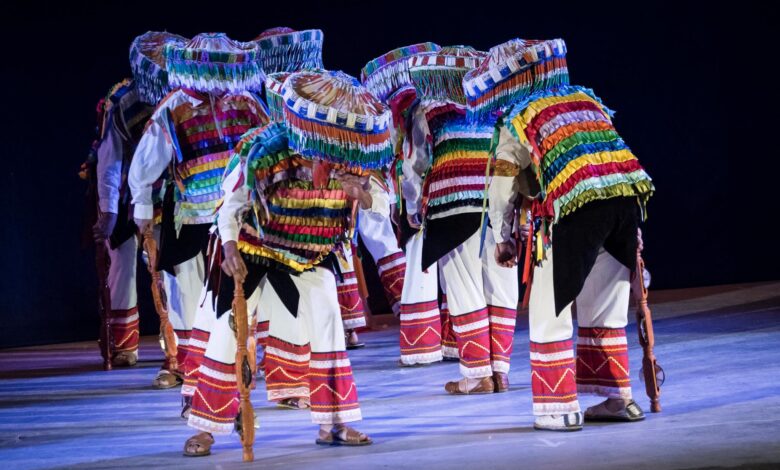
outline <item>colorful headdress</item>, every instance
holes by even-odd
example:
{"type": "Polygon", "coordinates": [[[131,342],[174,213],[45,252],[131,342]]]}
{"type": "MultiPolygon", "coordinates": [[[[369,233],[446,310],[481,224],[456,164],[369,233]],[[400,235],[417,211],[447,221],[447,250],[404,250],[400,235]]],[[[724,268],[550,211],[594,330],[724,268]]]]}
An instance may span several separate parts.
{"type": "Polygon", "coordinates": [[[439,51],[442,47],[430,42],[425,42],[395,49],[384,54],[367,63],[361,71],[361,81],[370,91],[382,101],[386,103],[390,96],[403,89],[410,89],[414,91],[408,69],[408,58],[417,54],[439,51]]]}
{"type": "Polygon", "coordinates": [[[243,43],[232,40],[223,33],[201,33],[185,44],[170,43],[165,45],[164,53],[170,81],[172,87],[183,87],[198,91],[219,93],[224,92],[239,93],[246,90],[260,90],[265,77],[257,62],[257,47],[255,43],[243,43]]]}
{"type": "Polygon", "coordinates": [[[265,80],[266,94],[266,101],[270,116],[274,122],[284,122],[284,101],[282,93],[284,82],[292,73],[290,72],[275,72],[267,75],[265,80]]]}
{"type": "Polygon", "coordinates": [[[169,43],[183,45],[188,40],[181,36],[171,33],[150,31],[135,38],[131,44],[129,58],[134,81],[141,100],[148,104],[155,105],[171,90],[168,79],[163,52],[163,47],[169,43]]]}
{"type": "Polygon", "coordinates": [[[272,265],[285,270],[300,272],[313,267],[332,251],[335,244],[344,239],[347,228],[351,205],[337,180],[330,177],[324,187],[314,187],[311,163],[303,160],[289,150],[287,130],[283,124],[273,122],[246,132],[236,148],[227,171],[244,161],[244,183],[251,195],[251,208],[242,218],[242,228],[239,236],[238,247],[248,261],[263,265],[272,265]]]}
{"type": "Polygon", "coordinates": [[[319,69],[323,68],[322,59],[322,51],[324,35],[322,31],[317,29],[298,31],[285,27],[277,27],[265,31],[253,40],[258,46],[259,65],[266,74],[281,72],[294,72],[306,69],[319,69]]]}
{"type": "Polygon", "coordinates": [[[513,39],[490,49],[488,58],[477,68],[466,74],[463,84],[468,102],[470,117],[477,119],[488,118],[533,93],[569,83],[566,61],[566,47],[562,38],[544,41],[513,39]]]}
{"type": "Polygon", "coordinates": [[[353,77],[339,71],[307,71],[293,74],[284,82],[282,93],[285,105],[285,118],[290,134],[290,147],[304,157],[324,160],[347,168],[364,170],[385,167],[392,159],[394,154],[390,138],[391,114],[388,108],[375,97],[353,77]]]}
{"type": "Polygon", "coordinates": [[[409,74],[418,92],[419,97],[423,100],[447,101],[465,105],[466,101],[463,91],[462,81],[465,74],[480,65],[488,54],[468,46],[447,46],[436,52],[414,56],[408,59],[409,74]]]}
{"type": "MultiPolygon", "coordinates": [[[[265,83],[266,89],[266,101],[271,118],[277,122],[284,122],[284,100],[282,96],[283,85],[285,81],[293,72],[276,72],[271,74],[267,75],[265,83]]],[[[321,72],[321,69],[313,69],[309,71],[321,72]]]]}

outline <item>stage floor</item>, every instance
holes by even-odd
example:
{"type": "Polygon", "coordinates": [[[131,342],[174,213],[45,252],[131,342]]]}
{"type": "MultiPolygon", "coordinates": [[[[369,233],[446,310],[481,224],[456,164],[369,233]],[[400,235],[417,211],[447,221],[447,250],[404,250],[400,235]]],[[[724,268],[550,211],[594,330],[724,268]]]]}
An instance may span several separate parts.
{"type": "MultiPolygon", "coordinates": [[[[316,431],[306,411],[279,410],[265,401],[262,381],[253,397],[262,425],[256,436],[254,467],[299,469],[346,468],[502,469],[519,468],[613,469],[780,468],[780,282],[651,293],[652,306],[656,319],[656,354],[668,377],[662,393],[663,413],[651,414],[638,374],[641,355],[633,325],[629,334],[634,395],[648,416],[640,423],[587,425],[581,433],[536,432],[532,428],[527,316],[519,316],[509,393],[486,396],[446,396],[442,384],[458,377],[457,364],[446,362],[424,368],[398,369],[398,327],[363,333],[367,348],[350,352],[365,420],[358,427],[373,436],[374,445],[362,448],[325,448],[314,445],[316,431]]],[[[61,468],[244,468],[238,436],[218,436],[211,456],[197,459],[180,456],[184,440],[193,433],[180,417],[179,389],[157,391],[150,385],[163,357],[153,338],[144,338],[139,366],[103,373],[94,342],[0,351],[0,462],[5,469],[61,468]]],[[[583,407],[596,403],[597,397],[581,397],[583,407]]]]}

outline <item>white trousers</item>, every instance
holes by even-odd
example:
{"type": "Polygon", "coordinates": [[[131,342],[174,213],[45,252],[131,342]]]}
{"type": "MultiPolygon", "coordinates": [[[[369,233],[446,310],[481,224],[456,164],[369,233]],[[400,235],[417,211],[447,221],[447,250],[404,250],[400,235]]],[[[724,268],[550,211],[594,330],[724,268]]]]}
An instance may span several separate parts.
{"type": "Polygon", "coordinates": [[[469,379],[491,376],[493,372],[508,373],[514,333],[519,292],[517,267],[505,268],[496,263],[494,253],[496,244],[491,230],[487,230],[483,253],[479,253],[480,231],[476,232],[462,244],[445,255],[439,262],[446,285],[447,302],[459,352],[461,374],[469,379]]]}

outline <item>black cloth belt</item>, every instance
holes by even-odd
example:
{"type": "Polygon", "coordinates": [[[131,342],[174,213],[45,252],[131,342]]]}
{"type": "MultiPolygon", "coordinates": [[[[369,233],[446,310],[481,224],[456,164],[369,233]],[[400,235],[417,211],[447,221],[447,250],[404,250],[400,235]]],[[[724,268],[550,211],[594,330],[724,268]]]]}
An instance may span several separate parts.
{"type": "Polygon", "coordinates": [[[422,255],[422,269],[425,270],[435,263],[442,257],[463,243],[480,229],[481,213],[475,212],[448,216],[438,219],[431,219],[427,221],[424,235],[422,255]]]}
{"type": "Polygon", "coordinates": [[[558,221],[552,228],[553,271],[554,294],[556,317],[570,303],[576,299],[593,267],[601,247],[632,272],[636,270],[637,249],[638,245],[637,234],[639,219],[639,206],[635,197],[618,197],[590,202],[558,221]]]}

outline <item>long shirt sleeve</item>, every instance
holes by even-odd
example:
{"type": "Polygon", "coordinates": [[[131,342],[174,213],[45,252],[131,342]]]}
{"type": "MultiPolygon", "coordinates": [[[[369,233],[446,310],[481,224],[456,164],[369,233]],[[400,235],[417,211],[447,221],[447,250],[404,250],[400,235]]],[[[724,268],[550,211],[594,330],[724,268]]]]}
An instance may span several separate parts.
{"type": "Polygon", "coordinates": [[[123,148],[123,140],[115,124],[112,119],[108,124],[108,128],[105,135],[99,144],[97,151],[98,158],[96,170],[99,204],[101,212],[118,213],[120,190],[122,182],[123,148]]]}
{"type": "Polygon", "coordinates": [[[243,210],[249,203],[250,192],[244,183],[243,173],[244,165],[237,165],[222,181],[223,200],[222,204],[218,210],[217,221],[220,237],[223,243],[230,241],[237,241],[241,227],[239,217],[243,210]]]}
{"type": "Polygon", "coordinates": [[[370,208],[366,209],[360,209],[373,213],[381,215],[383,217],[389,217],[390,215],[389,206],[391,202],[389,193],[384,183],[377,180],[377,177],[372,175],[369,180],[369,189],[368,191],[372,198],[372,203],[370,208]]]}
{"type": "Polygon", "coordinates": [[[418,213],[421,205],[423,177],[432,164],[432,159],[428,143],[430,132],[425,115],[424,110],[419,107],[413,114],[411,137],[404,144],[411,151],[408,158],[404,159],[402,164],[403,174],[401,185],[402,193],[405,200],[408,214],[413,215],[418,213]]]}
{"type": "Polygon", "coordinates": [[[529,150],[513,137],[507,127],[502,127],[499,132],[499,141],[496,151],[497,162],[495,171],[490,184],[488,193],[489,201],[489,215],[495,239],[497,243],[508,241],[511,237],[514,220],[514,209],[518,195],[529,197],[535,197],[540,191],[534,175],[530,170],[531,159],[529,150]]]}
{"type": "Polygon", "coordinates": [[[138,219],[153,219],[152,186],[161,176],[173,157],[174,151],[173,146],[165,128],[163,109],[158,109],[152,117],[136,149],[128,175],[128,183],[131,191],[134,207],[134,217],[138,219]]]}

